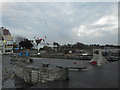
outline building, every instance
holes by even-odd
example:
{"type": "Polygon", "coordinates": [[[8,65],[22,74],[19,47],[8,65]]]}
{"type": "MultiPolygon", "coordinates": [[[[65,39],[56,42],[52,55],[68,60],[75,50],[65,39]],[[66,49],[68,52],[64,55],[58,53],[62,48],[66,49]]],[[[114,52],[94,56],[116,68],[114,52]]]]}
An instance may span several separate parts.
{"type": "Polygon", "coordinates": [[[2,54],[6,54],[13,53],[13,38],[11,34],[8,29],[7,29],[3,27],[1,27],[0,30],[0,53],[2,54]]]}
{"type": "Polygon", "coordinates": [[[33,48],[38,50],[38,52],[46,46],[51,48],[54,49],[52,48],[57,48],[57,45],[54,44],[54,42],[49,42],[45,39],[47,38],[42,38],[38,39],[38,38],[34,40],[33,41],[33,46],[34,44],[33,48]]]}

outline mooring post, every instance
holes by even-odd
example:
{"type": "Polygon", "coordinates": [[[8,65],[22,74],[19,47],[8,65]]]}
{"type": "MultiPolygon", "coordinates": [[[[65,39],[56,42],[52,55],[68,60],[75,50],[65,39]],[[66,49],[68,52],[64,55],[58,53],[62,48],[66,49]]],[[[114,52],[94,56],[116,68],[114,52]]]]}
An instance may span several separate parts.
{"type": "Polygon", "coordinates": [[[20,51],[19,56],[22,56],[24,54],[21,52],[20,51]]]}
{"type": "Polygon", "coordinates": [[[56,66],[56,67],[60,68],[61,74],[62,72],[61,79],[62,80],[69,80],[69,72],[68,67],[56,66]]]}

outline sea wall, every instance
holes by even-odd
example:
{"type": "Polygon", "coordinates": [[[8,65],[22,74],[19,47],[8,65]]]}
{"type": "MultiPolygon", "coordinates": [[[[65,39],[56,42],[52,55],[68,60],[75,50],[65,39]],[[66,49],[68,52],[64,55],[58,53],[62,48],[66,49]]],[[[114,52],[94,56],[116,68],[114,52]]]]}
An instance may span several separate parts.
{"type": "Polygon", "coordinates": [[[43,67],[38,67],[40,68],[36,67],[38,68],[34,67],[28,67],[23,64],[19,63],[15,64],[14,65],[14,71],[15,75],[22,79],[26,82],[34,84],[44,82],[58,80],[67,80],[68,78],[68,68],[61,68],[55,67],[57,68],[43,67]]]}

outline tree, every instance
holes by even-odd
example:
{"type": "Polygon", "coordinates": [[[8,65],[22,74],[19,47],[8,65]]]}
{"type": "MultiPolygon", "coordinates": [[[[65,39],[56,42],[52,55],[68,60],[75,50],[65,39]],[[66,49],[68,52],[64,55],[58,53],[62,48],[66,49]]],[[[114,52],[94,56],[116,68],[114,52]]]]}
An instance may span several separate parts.
{"type": "Polygon", "coordinates": [[[27,40],[29,39],[26,39],[22,40],[19,44],[19,48],[23,47],[23,48],[27,49],[31,49],[33,46],[31,42],[32,41],[27,40]]]}
{"type": "Polygon", "coordinates": [[[60,46],[59,43],[55,42],[54,41],[53,45],[57,45],[58,48],[60,46]]]}

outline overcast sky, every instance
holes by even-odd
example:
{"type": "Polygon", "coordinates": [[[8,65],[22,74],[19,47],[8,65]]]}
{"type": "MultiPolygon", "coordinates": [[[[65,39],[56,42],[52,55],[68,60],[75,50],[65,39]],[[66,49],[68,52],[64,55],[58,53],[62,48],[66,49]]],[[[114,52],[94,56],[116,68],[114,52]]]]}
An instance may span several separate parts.
{"type": "Polygon", "coordinates": [[[63,3],[57,2],[58,3],[52,2],[35,2],[37,3],[31,2],[19,2],[14,3],[11,2],[7,3],[3,3],[2,6],[2,26],[8,28],[13,35],[19,35],[24,36],[32,40],[34,36],[41,38],[45,36],[47,37],[47,41],[55,42],[53,41],[55,41],[61,44],[73,43],[80,42],[88,44],[118,44],[118,3],[116,2],[70,2],[61,2],[63,3]]]}

